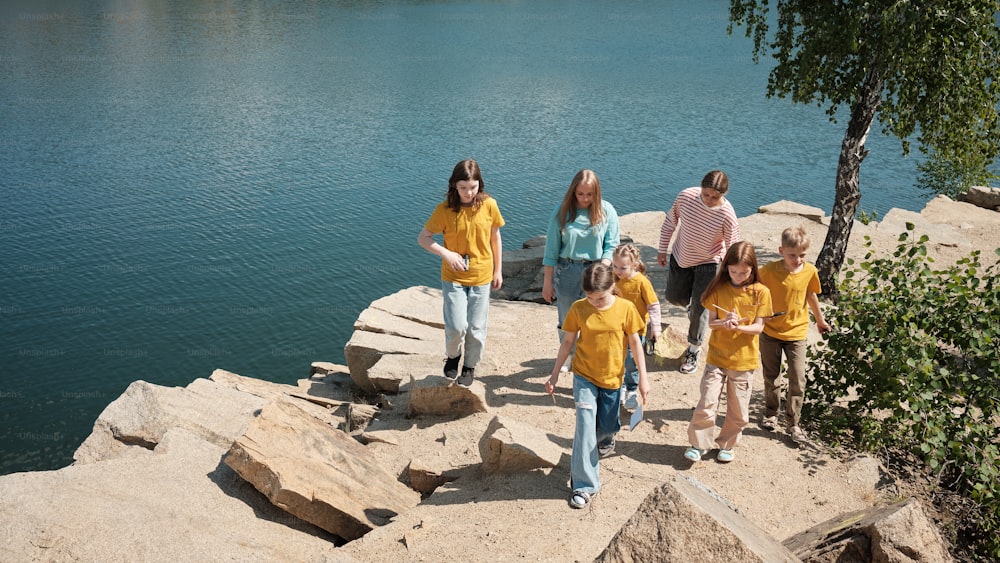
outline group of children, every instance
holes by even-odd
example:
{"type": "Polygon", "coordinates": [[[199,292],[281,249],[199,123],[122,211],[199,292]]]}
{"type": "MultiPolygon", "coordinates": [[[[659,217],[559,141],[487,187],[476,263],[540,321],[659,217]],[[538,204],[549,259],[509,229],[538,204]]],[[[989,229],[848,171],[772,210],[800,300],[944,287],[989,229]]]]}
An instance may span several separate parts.
{"type": "MultiPolygon", "coordinates": [[[[698,402],[688,428],[690,446],[683,456],[697,462],[717,447],[719,463],[732,461],[744,427],[748,424],[753,371],[762,366],[765,382],[765,410],[761,426],[775,431],[781,396],[777,384],[784,354],[789,384],[784,421],[796,443],[806,439],[799,422],[805,384],[805,359],[810,308],[822,333],[830,330],[818,305],[820,287],[816,268],[804,260],[810,242],[801,226],[784,230],[778,251],[782,258],[759,269],[752,243],[740,241],[738,224],[732,205],[725,199],[729,180],[721,170],[707,173],[700,186],[680,192],[662,226],[657,263],[669,267],[666,295],[669,302],[687,307],[691,325],[680,371],[688,374],[696,370],[705,329],[711,330],[698,402]],[[716,437],[715,422],[723,389],[727,396],[726,419],[716,437]]],[[[558,303],[560,344],[553,370],[544,387],[552,395],[562,373],[571,372],[576,421],[571,461],[571,507],[585,508],[600,489],[599,459],[613,454],[620,426],[620,405],[633,410],[645,404],[651,388],[647,375],[643,345],[646,338],[655,343],[661,334],[660,305],[636,246],[619,243],[615,208],[601,199],[599,182],[591,170],[583,170],[575,177],[562,203],[554,213],[546,248],[544,298],[558,303]]],[[[441,256],[446,342],[445,377],[469,387],[484,344],[490,287],[499,288],[502,281],[500,228],[504,223],[495,202],[485,192],[477,163],[471,159],[455,165],[446,201],[437,207],[418,238],[424,249],[441,256]],[[432,240],[437,233],[443,234],[443,246],[432,240]],[[465,360],[459,376],[458,368],[464,348],[465,360]]]]}

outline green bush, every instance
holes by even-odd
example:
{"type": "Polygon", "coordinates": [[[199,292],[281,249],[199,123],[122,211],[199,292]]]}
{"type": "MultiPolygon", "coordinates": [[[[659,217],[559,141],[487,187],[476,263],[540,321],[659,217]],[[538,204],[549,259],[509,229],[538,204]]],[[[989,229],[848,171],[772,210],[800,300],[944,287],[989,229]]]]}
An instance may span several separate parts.
{"type": "Polygon", "coordinates": [[[859,208],[856,214],[857,218],[862,224],[867,225],[878,220],[878,211],[873,209],[870,213],[864,210],[859,208]]]}
{"type": "Polygon", "coordinates": [[[1000,343],[1000,261],[983,266],[978,250],[946,269],[934,269],[926,250],[927,236],[912,242],[913,224],[909,224],[892,256],[876,257],[866,236],[867,257],[857,265],[850,259],[842,275],[837,302],[828,318],[836,329],[810,353],[811,384],[805,412],[826,438],[864,450],[916,455],[942,487],[965,496],[974,508],[958,525],[956,542],[973,552],[970,557],[996,560],[1000,555],[1000,343]]]}
{"type": "Polygon", "coordinates": [[[942,194],[956,200],[972,186],[977,185],[985,185],[998,177],[989,169],[990,163],[986,156],[980,156],[971,160],[964,161],[945,157],[933,152],[929,158],[917,166],[919,172],[916,184],[923,192],[932,195],[942,194]]]}

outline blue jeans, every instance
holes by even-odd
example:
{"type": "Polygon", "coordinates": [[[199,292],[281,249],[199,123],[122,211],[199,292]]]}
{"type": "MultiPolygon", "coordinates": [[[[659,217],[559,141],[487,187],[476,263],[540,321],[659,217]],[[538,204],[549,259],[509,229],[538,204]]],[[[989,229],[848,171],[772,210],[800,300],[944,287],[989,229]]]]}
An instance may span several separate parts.
{"type": "Polygon", "coordinates": [[[712,263],[701,264],[688,268],[683,268],[679,266],[671,253],[669,264],[668,276],[665,297],[667,301],[675,305],[687,307],[689,320],[688,343],[694,346],[702,346],[705,330],[708,325],[708,312],[701,304],[702,295],[709,284],[715,276],[718,269],[718,264],[712,263]]]}
{"type": "Polygon", "coordinates": [[[571,488],[575,491],[581,490],[591,494],[599,492],[600,487],[598,464],[599,459],[598,446],[610,445],[621,426],[619,415],[620,403],[620,389],[606,389],[598,387],[581,375],[573,375],[573,390],[576,409],[576,427],[571,458],[571,488]]]}
{"type": "Polygon", "coordinates": [[[480,362],[487,335],[488,314],[491,283],[479,286],[466,286],[456,283],[442,281],[443,301],[443,311],[446,340],[446,355],[450,358],[461,356],[464,348],[463,366],[473,368],[480,362]]]}
{"type": "MultiPolygon", "coordinates": [[[[626,351],[625,366],[624,370],[623,385],[626,391],[637,391],[639,380],[639,373],[630,346],[627,346],[626,351]]],[[[645,344],[645,336],[640,335],[640,344],[645,344]]]]}
{"type": "Polygon", "coordinates": [[[558,316],[559,339],[561,343],[563,337],[562,324],[572,304],[577,300],[585,298],[585,294],[582,289],[582,273],[591,262],[572,262],[565,259],[559,259],[553,275],[553,288],[555,293],[558,316]]]}

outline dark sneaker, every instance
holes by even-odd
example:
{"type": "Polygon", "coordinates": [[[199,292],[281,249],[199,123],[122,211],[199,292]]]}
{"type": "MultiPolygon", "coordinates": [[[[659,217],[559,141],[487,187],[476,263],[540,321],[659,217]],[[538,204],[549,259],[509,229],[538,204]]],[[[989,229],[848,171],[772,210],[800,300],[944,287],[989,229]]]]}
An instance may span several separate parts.
{"type": "Polygon", "coordinates": [[[456,381],[458,385],[466,388],[470,387],[474,379],[474,368],[463,366],[461,374],[456,381]]]}
{"type": "Polygon", "coordinates": [[[610,443],[606,445],[599,445],[598,448],[599,457],[602,458],[608,457],[614,453],[616,445],[616,442],[613,438],[610,443]]]}
{"type": "Polygon", "coordinates": [[[452,358],[447,358],[445,362],[444,371],[444,376],[451,380],[455,380],[458,376],[458,368],[461,356],[459,356],[452,358]]]}
{"type": "Polygon", "coordinates": [[[679,369],[680,372],[685,374],[694,372],[696,370],[700,354],[700,350],[696,352],[693,352],[689,350],[685,352],[684,358],[679,369]]]}

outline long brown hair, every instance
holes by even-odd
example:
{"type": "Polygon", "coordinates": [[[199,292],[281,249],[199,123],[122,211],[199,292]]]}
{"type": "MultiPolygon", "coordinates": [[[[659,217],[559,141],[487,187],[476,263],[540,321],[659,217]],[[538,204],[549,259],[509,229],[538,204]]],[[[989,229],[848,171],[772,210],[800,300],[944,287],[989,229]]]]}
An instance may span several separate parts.
{"type": "Polygon", "coordinates": [[[746,241],[741,241],[732,245],[728,250],[714,278],[706,288],[700,299],[704,306],[705,299],[712,295],[721,285],[733,283],[727,267],[740,264],[751,266],[751,273],[743,287],[759,282],[758,263],[753,245],[746,241]]]}
{"type": "Polygon", "coordinates": [[[479,188],[472,204],[474,209],[478,209],[486,199],[490,197],[486,192],[480,168],[477,162],[473,159],[467,159],[459,162],[454,168],[448,183],[448,191],[446,196],[447,206],[454,211],[459,211],[462,205],[460,196],[457,191],[457,183],[461,181],[471,180],[479,182],[479,188]]]}
{"type": "Polygon", "coordinates": [[[566,223],[574,218],[578,211],[575,190],[582,184],[588,184],[594,188],[594,199],[589,209],[589,217],[591,226],[596,226],[605,220],[603,208],[600,182],[595,172],[588,169],[581,169],[574,177],[563,199],[558,212],[561,232],[565,229],[566,223]]]}

